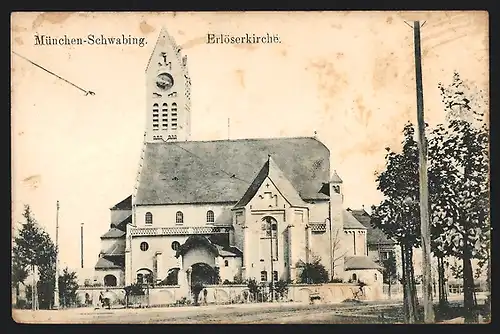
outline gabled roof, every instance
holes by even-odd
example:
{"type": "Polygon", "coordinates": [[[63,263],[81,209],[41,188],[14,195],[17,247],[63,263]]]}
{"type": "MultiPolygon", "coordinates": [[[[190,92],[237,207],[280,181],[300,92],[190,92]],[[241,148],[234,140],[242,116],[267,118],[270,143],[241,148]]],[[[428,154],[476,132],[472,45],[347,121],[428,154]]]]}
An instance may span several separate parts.
{"type": "Polygon", "coordinates": [[[378,265],[372,260],[367,256],[352,256],[350,257],[346,257],[345,260],[344,266],[345,270],[352,270],[373,269],[382,269],[382,267],[378,265]]]}
{"type": "Polygon", "coordinates": [[[119,229],[112,227],[106,233],[101,236],[101,239],[109,239],[120,238],[124,236],[125,236],[126,233],[123,231],[119,229]]]}
{"type": "Polygon", "coordinates": [[[362,224],[367,228],[367,245],[393,245],[397,243],[386,236],[387,235],[381,230],[372,226],[371,223],[371,218],[369,214],[363,209],[359,210],[350,210],[351,214],[362,224]]]}
{"type": "Polygon", "coordinates": [[[252,183],[243,196],[233,208],[241,208],[246,206],[254,197],[264,181],[268,176],[282,196],[288,201],[290,205],[303,207],[308,206],[301,198],[297,191],[286,177],[278,166],[274,161],[270,155],[268,159],[255,178],[252,183]]]}
{"type": "Polygon", "coordinates": [[[112,246],[102,253],[103,254],[109,256],[125,255],[125,244],[122,240],[122,242],[118,241],[119,242],[115,242],[112,246]]]}
{"type": "Polygon", "coordinates": [[[122,267],[112,261],[111,260],[104,257],[101,257],[97,262],[94,268],[97,269],[122,269],[122,267]]]}
{"type": "Polygon", "coordinates": [[[241,199],[270,155],[280,167],[284,175],[298,192],[302,200],[313,200],[328,199],[328,196],[320,192],[323,184],[329,181],[330,153],[327,147],[314,138],[301,137],[299,138],[249,139],[209,141],[166,142],[146,143],[143,163],[139,180],[136,198],[136,205],[174,204],[189,203],[236,203],[241,199]]]}
{"type": "MultiPolygon", "coordinates": [[[[169,46],[174,53],[179,62],[182,64],[182,56],[180,52],[180,48],[173,37],[169,34],[165,27],[162,27],[159,33],[153,50],[147,63],[145,71],[147,72],[151,65],[152,60],[154,55],[156,55],[157,49],[161,49],[165,47],[165,46],[169,46]]],[[[183,67],[184,71],[185,69],[184,65],[183,67]]]]}
{"type": "Polygon", "coordinates": [[[113,206],[110,210],[132,210],[132,195],[129,196],[113,206]]]}
{"type": "Polygon", "coordinates": [[[330,179],[330,182],[338,183],[342,183],[343,182],[342,180],[337,173],[336,170],[334,170],[332,175],[330,179]]]}
{"type": "Polygon", "coordinates": [[[345,210],[343,210],[343,223],[344,229],[361,229],[366,230],[367,228],[356,219],[349,211],[345,210]]]}

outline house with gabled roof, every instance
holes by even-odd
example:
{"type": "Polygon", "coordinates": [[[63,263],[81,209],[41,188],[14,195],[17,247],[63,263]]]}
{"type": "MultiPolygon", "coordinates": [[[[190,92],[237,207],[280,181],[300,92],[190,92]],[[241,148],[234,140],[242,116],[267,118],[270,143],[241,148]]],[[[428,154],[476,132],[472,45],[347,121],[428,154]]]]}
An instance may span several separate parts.
{"type": "Polygon", "coordinates": [[[234,282],[253,278],[263,282],[279,279],[297,281],[302,269],[300,265],[318,258],[332,277],[351,278],[351,270],[370,272],[376,265],[367,257],[366,230],[343,206],[343,183],[337,172],[330,172],[330,151],[322,142],[311,137],[274,138],[198,141],[190,141],[190,97],[191,83],[187,69],[187,59],[166,31],[162,29],[147,68],[146,129],[135,186],[131,195],[111,208],[111,228],[101,236],[101,252],[95,267],[96,274],[104,285],[127,285],[137,282],[176,285],[188,291],[193,284],[211,284],[222,281],[234,282]],[[338,240],[333,248],[334,231],[338,240]],[[371,268],[359,268],[360,263],[371,268]]]}

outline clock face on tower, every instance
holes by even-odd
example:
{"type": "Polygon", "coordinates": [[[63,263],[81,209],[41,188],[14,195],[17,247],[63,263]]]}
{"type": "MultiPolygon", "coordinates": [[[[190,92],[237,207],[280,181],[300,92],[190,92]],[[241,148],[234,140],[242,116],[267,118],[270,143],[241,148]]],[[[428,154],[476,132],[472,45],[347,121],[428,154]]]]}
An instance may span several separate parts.
{"type": "Polygon", "coordinates": [[[173,86],[174,82],[173,78],[170,74],[166,73],[162,73],[158,75],[156,79],[156,85],[159,89],[164,90],[168,90],[173,86]]]}

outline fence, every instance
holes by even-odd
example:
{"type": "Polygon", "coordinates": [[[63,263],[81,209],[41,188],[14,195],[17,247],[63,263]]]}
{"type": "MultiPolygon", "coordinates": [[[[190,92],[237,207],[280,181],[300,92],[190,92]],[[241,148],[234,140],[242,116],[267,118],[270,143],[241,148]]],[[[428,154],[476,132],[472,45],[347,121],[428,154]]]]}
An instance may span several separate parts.
{"type": "MultiPolygon", "coordinates": [[[[145,289],[144,295],[126,297],[124,287],[82,287],[77,291],[80,298],[88,306],[97,306],[100,294],[105,293],[110,297],[111,307],[115,308],[128,306],[135,307],[179,306],[192,303],[193,299],[190,293],[179,286],[158,286],[145,289]]],[[[375,300],[383,298],[381,286],[365,286],[361,292],[358,284],[336,283],[326,284],[290,284],[282,294],[275,292],[275,299],[284,302],[297,302],[308,303],[312,300],[327,303],[340,302],[347,299],[375,300]]],[[[203,304],[228,304],[251,303],[267,302],[271,300],[269,287],[262,288],[256,293],[251,293],[248,285],[208,285],[198,294],[198,303],[203,304]]]]}

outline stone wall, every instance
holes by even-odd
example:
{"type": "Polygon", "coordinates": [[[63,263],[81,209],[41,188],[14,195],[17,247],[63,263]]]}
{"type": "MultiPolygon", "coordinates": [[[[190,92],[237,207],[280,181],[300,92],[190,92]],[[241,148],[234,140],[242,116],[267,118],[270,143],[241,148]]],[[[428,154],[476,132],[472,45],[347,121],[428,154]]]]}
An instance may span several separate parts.
{"type": "MultiPolygon", "coordinates": [[[[294,284],[289,286],[288,294],[284,300],[293,302],[310,303],[310,296],[319,296],[322,303],[336,303],[341,302],[346,299],[352,299],[359,288],[357,284],[334,283],[327,284],[294,284]]],[[[178,286],[162,286],[149,289],[149,296],[129,297],[129,305],[154,306],[165,306],[172,305],[184,298],[192,301],[192,298],[187,291],[178,286]]],[[[208,285],[205,287],[206,291],[206,303],[211,304],[224,304],[250,302],[250,294],[247,285],[208,285]]],[[[111,301],[112,305],[125,305],[125,292],[122,287],[82,287],[77,291],[83,303],[86,293],[94,302],[98,300],[100,292],[109,291],[113,297],[111,301]]],[[[359,297],[362,300],[379,300],[384,298],[381,291],[375,286],[364,286],[364,296],[359,297]]],[[[199,303],[205,303],[204,292],[202,291],[199,296],[199,303]]]]}

